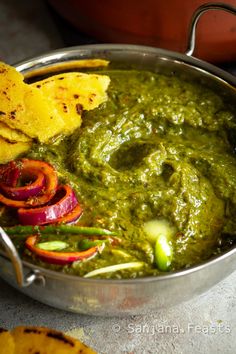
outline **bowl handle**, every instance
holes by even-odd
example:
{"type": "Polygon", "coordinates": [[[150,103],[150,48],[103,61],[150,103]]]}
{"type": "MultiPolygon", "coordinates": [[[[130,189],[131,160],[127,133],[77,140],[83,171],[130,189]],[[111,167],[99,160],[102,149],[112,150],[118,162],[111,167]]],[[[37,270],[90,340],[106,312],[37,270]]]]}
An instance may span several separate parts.
{"type": "Polygon", "coordinates": [[[24,276],[22,262],[18,253],[12,241],[5,231],[4,231],[2,227],[0,227],[0,243],[4,248],[6,251],[8,257],[11,260],[15,273],[16,280],[19,287],[26,287],[38,280],[43,283],[43,286],[45,284],[45,280],[38,270],[34,269],[36,270],[31,271],[28,275],[24,276]]]}
{"type": "Polygon", "coordinates": [[[186,55],[191,56],[194,52],[195,48],[196,34],[196,27],[201,16],[201,15],[209,10],[222,10],[230,13],[236,15],[236,7],[232,6],[228,4],[220,3],[208,3],[202,5],[196,9],[192,16],[188,31],[188,38],[187,49],[185,53],[186,55]]]}

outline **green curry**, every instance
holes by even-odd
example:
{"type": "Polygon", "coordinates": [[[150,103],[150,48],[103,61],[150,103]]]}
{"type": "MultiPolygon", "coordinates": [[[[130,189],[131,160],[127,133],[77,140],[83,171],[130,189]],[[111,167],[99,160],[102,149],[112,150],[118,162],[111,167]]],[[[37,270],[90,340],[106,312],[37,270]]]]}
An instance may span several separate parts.
{"type": "MultiPolygon", "coordinates": [[[[188,267],[203,261],[232,245],[235,239],[236,225],[235,219],[236,207],[236,160],[232,144],[232,133],[236,128],[232,111],[216,93],[197,84],[151,72],[130,70],[124,71],[115,70],[104,72],[111,77],[108,101],[98,108],[89,112],[84,112],[82,127],[70,137],[50,145],[35,145],[28,157],[47,161],[55,166],[62,181],[69,183],[75,190],[84,211],[79,221],[80,225],[95,226],[118,231],[113,243],[105,242],[105,249],[93,259],[64,266],[51,266],[34,259],[36,263],[71,274],[82,276],[96,269],[119,264],[142,262],[142,266],[133,267],[113,272],[106,272],[98,276],[108,278],[129,278],[161,274],[163,269],[157,259],[158,248],[157,237],[164,236],[171,250],[171,260],[166,270],[174,271],[188,267]]],[[[70,243],[69,249],[74,251],[81,243],[81,236],[67,236],[59,238],[70,243]]],[[[55,235],[47,235],[45,241],[59,239],[55,235]]],[[[32,261],[32,255],[25,253],[24,258],[32,261]]],[[[19,240],[18,248],[22,250],[22,244],[19,240]]]]}

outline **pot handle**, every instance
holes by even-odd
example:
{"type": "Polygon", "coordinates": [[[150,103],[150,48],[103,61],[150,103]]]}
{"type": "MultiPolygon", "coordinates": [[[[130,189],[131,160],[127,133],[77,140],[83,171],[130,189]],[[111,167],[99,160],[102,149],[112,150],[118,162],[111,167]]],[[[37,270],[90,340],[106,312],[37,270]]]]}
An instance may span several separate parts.
{"type": "Polygon", "coordinates": [[[228,4],[220,3],[208,3],[202,5],[196,9],[192,16],[188,32],[188,42],[187,49],[185,53],[187,55],[191,57],[194,52],[195,48],[196,32],[196,27],[201,16],[201,15],[209,10],[222,10],[230,13],[236,15],[236,7],[232,6],[228,4]]]}
{"type": "Polygon", "coordinates": [[[36,280],[40,280],[43,284],[44,285],[45,284],[45,280],[38,270],[34,270],[24,277],[22,262],[18,253],[11,239],[10,238],[3,229],[4,228],[0,227],[0,244],[5,248],[6,252],[12,263],[15,273],[16,280],[19,287],[26,287],[30,285],[36,281],[36,280]]]}

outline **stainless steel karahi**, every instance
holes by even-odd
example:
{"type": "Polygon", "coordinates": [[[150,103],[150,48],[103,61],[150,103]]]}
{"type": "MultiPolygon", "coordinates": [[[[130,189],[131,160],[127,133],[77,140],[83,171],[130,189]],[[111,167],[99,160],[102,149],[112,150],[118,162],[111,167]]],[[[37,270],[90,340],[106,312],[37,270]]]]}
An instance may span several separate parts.
{"type": "MultiPolygon", "coordinates": [[[[13,244],[4,231],[0,229],[0,242],[4,248],[0,252],[0,275],[5,281],[25,294],[44,303],[54,307],[74,312],[93,315],[122,315],[147,313],[185,301],[205,291],[233,272],[236,267],[236,245],[230,250],[220,255],[194,267],[162,276],[123,280],[86,279],[45,269],[21,260],[13,244]]],[[[16,68],[25,75],[32,78],[42,71],[49,73],[58,69],[64,64],[73,66],[74,61],[87,58],[102,58],[107,59],[112,63],[117,64],[120,68],[129,66],[141,69],[146,69],[164,73],[175,72],[186,77],[191,77],[212,88],[231,102],[236,102],[236,78],[214,66],[193,57],[195,38],[195,28],[199,16],[208,9],[216,9],[220,8],[236,14],[236,8],[226,5],[213,4],[203,6],[194,14],[193,21],[190,27],[190,34],[188,48],[185,54],[181,54],[151,47],[128,45],[89,45],[57,50],[17,64],[16,68]]]]}

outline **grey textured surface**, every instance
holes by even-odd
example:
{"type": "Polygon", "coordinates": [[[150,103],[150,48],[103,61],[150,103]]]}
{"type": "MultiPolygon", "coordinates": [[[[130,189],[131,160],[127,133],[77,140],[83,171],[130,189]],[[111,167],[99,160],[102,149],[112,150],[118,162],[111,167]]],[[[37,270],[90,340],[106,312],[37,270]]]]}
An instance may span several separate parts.
{"type": "Polygon", "coordinates": [[[0,279],[0,326],[10,328],[22,324],[47,326],[65,331],[83,341],[101,353],[144,353],[193,354],[201,353],[212,354],[217,353],[234,354],[236,345],[236,273],[233,274],[206,293],[186,303],[150,315],[121,318],[108,318],[85,316],[58,310],[39,303],[18,292],[0,279]]]}
{"type": "MultiPolygon", "coordinates": [[[[100,353],[171,353],[191,353],[212,354],[216,353],[235,354],[236,348],[236,272],[222,282],[203,295],[188,302],[167,310],[160,311],[151,315],[122,318],[106,318],[86,316],[65,312],[46,306],[23,295],[0,280],[0,327],[12,328],[22,324],[47,326],[67,332],[90,345],[100,353]]],[[[0,0],[0,26],[1,30],[0,43],[0,59],[9,63],[13,63],[31,56],[59,47],[63,45],[45,4],[39,0],[0,0]]]]}

